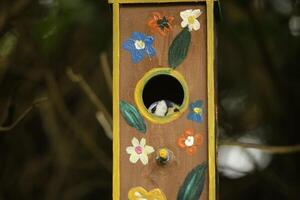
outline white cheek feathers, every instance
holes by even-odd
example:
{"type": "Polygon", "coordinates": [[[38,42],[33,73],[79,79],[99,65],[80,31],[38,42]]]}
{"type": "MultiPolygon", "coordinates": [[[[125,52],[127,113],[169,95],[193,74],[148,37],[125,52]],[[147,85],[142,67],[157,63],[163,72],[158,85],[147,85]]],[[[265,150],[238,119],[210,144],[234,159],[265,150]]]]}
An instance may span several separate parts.
{"type": "Polygon", "coordinates": [[[149,112],[157,116],[162,117],[166,116],[167,114],[168,108],[167,104],[165,100],[161,100],[161,101],[156,102],[152,104],[151,105],[148,109],[148,113],[149,112]]]}
{"type": "Polygon", "coordinates": [[[177,112],[179,112],[179,106],[172,102],[168,100],[161,100],[156,102],[151,104],[152,105],[148,108],[148,112],[154,115],[159,117],[163,117],[171,115],[177,112]]]}

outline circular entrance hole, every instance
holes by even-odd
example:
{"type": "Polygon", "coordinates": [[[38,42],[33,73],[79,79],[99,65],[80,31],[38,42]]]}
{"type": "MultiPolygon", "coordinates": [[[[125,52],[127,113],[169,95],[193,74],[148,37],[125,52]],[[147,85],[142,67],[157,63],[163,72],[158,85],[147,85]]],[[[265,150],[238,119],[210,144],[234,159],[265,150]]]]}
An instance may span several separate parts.
{"type": "Polygon", "coordinates": [[[178,71],[167,68],[154,68],[146,73],[142,78],[137,84],[135,91],[135,100],[138,108],[141,114],[149,120],[154,123],[160,124],[164,124],[172,121],[180,117],[183,112],[187,109],[189,97],[187,84],[184,78],[178,71]]]}
{"type": "Polygon", "coordinates": [[[170,75],[167,75],[163,74],[161,75],[157,75],[153,77],[145,84],[142,95],[143,101],[146,108],[149,109],[151,105],[152,105],[157,102],[164,100],[164,101],[176,104],[179,108],[182,104],[184,99],[184,90],[180,82],[174,77],[170,75]]]}

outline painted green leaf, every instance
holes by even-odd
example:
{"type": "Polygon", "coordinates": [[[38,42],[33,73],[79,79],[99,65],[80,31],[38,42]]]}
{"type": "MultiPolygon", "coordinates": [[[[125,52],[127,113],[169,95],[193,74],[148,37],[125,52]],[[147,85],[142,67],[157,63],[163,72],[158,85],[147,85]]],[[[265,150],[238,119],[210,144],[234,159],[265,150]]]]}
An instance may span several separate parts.
{"type": "Polygon", "coordinates": [[[191,40],[191,34],[188,28],[189,27],[186,27],[177,35],[170,46],[168,55],[169,65],[174,69],[183,62],[186,57],[187,56],[191,40]]]}
{"type": "Polygon", "coordinates": [[[207,166],[206,162],[202,164],[197,166],[193,169],[190,171],[180,189],[177,196],[177,200],[199,200],[200,197],[204,187],[206,175],[207,166]]]}
{"type": "Polygon", "coordinates": [[[120,110],[123,117],[129,125],[133,127],[139,131],[140,132],[145,133],[146,131],[146,125],[143,118],[142,117],[136,108],[131,104],[121,100],[120,103],[120,110]]]}

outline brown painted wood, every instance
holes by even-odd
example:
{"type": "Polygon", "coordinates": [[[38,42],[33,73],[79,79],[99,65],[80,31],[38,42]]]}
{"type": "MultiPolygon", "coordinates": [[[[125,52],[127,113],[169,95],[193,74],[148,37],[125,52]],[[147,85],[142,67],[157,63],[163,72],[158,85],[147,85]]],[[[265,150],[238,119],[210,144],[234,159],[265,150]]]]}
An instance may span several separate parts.
{"type": "MultiPolygon", "coordinates": [[[[172,41],[175,37],[182,29],[180,25],[181,21],[180,12],[187,9],[201,9],[202,15],[198,18],[201,24],[200,30],[196,31],[192,31],[192,40],[188,56],[184,62],[176,69],[184,76],[189,88],[190,96],[190,103],[200,99],[204,100],[205,104],[204,109],[204,121],[200,124],[187,120],[188,108],[179,119],[163,125],[154,124],[146,120],[147,128],[147,134],[141,134],[127,124],[120,114],[120,199],[126,200],[128,192],[132,187],[142,186],[149,191],[155,188],[160,188],[166,195],[168,200],[175,200],[179,189],[189,171],[197,165],[207,160],[207,94],[207,41],[206,18],[206,9],[205,4],[197,3],[185,3],[183,4],[157,4],[121,5],[120,10],[120,93],[120,99],[126,101],[135,105],[134,94],[136,85],[146,72],[156,67],[168,67],[168,49],[172,41]],[[126,147],[131,146],[131,140],[134,136],[140,140],[143,136],[147,140],[147,144],[152,146],[156,149],[166,147],[173,151],[175,158],[171,164],[166,166],[158,166],[155,160],[155,152],[149,156],[149,164],[145,166],[139,161],[136,165],[129,162],[129,156],[126,152],[126,147]],[[130,38],[132,32],[141,32],[145,34],[154,36],[154,47],[157,53],[151,60],[147,58],[137,64],[131,63],[130,53],[122,49],[123,42],[130,38]],[[176,145],[176,139],[184,130],[192,127],[196,132],[204,135],[204,142],[195,155],[190,156],[176,145]],[[153,12],[159,12],[164,15],[176,17],[173,23],[173,31],[168,34],[164,37],[157,33],[153,34],[147,25],[147,23],[153,12]]],[[[203,200],[208,200],[208,182],[206,181],[205,187],[200,199],[203,200]]]]}

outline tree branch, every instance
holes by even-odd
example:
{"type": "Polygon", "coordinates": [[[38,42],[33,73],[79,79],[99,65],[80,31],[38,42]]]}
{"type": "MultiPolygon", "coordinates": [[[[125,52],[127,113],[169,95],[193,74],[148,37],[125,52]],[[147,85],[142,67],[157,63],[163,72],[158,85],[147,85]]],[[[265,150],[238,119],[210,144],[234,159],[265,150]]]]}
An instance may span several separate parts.
{"type": "Polygon", "coordinates": [[[101,55],[100,53],[100,60],[101,68],[103,72],[104,76],[108,89],[111,95],[112,91],[112,75],[109,64],[108,60],[107,55],[106,53],[102,53],[101,55]]]}
{"type": "Polygon", "coordinates": [[[43,97],[43,98],[38,99],[34,101],[32,105],[25,110],[16,120],[16,121],[11,124],[12,125],[0,127],[0,132],[6,132],[11,130],[17,126],[20,122],[24,120],[27,115],[38,105],[43,102],[48,101],[48,98],[47,97],[43,97]]]}
{"type": "Polygon", "coordinates": [[[296,145],[284,146],[271,146],[258,144],[248,143],[237,142],[233,141],[225,140],[219,142],[219,146],[237,146],[242,148],[257,149],[262,151],[266,153],[279,154],[284,154],[295,153],[300,152],[300,144],[296,145]]]}
{"type": "Polygon", "coordinates": [[[86,82],[81,75],[75,74],[71,68],[68,68],[66,72],[71,81],[72,81],[79,84],[80,87],[86,94],[94,105],[97,107],[98,111],[102,111],[110,125],[112,125],[112,118],[108,111],[107,110],[104,104],[97,96],[91,88],[86,82]]]}
{"type": "MultiPolygon", "coordinates": [[[[71,114],[66,107],[62,97],[59,91],[59,87],[56,82],[51,71],[49,71],[45,74],[45,78],[49,91],[49,97],[53,102],[56,108],[60,115],[67,124],[69,128],[73,131],[80,140],[82,143],[92,154],[107,171],[111,173],[112,169],[111,162],[112,164],[111,158],[100,148],[98,148],[98,144],[87,134],[89,132],[80,126],[76,120],[74,120],[71,114]]],[[[76,75],[75,77],[72,78],[76,78],[76,75]]]]}

